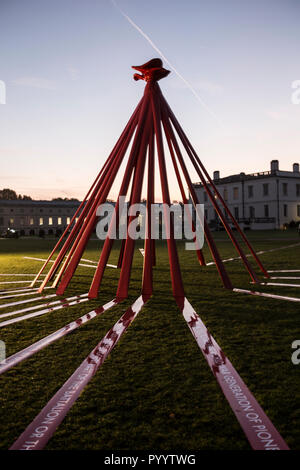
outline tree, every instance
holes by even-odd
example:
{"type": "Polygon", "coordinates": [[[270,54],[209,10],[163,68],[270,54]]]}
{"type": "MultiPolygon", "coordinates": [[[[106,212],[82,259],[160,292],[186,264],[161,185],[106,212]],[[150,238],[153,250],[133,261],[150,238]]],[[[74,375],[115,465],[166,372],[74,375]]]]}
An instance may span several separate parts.
{"type": "Polygon", "coordinates": [[[15,200],[17,199],[17,195],[15,191],[7,188],[2,189],[4,190],[0,190],[0,199],[11,200],[15,200]]]}
{"type": "Polygon", "coordinates": [[[8,188],[4,188],[3,190],[0,190],[0,199],[3,200],[31,200],[33,199],[29,196],[25,195],[20,195],[22,194],[17,195],[17,194],[15,191],[8,188]]]}
{"type": "Polygon", "coordinates": [[[70,198],[64,197],[66,198],[56,197],[58,198],[53,198],[52,201],[64,201],[79,202],[79,200],[75,198],[70,198]]]}

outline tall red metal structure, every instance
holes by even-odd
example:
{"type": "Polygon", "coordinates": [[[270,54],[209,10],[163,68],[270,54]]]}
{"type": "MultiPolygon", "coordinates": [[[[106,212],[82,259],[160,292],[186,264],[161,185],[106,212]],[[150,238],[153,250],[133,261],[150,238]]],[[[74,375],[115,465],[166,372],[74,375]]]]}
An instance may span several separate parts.
{"type": "MultiPolygon", "coordinates": [[[[145,173],[147,177],[146,231],[141,295],[128,309],[29,425],[10,449],[37,450],[44,447],[82,391],[153,293],[153,276],[152,269],[155,264],[155,242],[151,234],[151,207],[155,199],[155,164],[158,164],[164,208],[171,205],[164,142],[164,136],[184,204],[188,202],[184,187],[184,180],[187,185],[195,208],[199,202],[181,151],[183,147],[198,174],[212,204],[249,274],[253,282],[259,282],[257,277],[229,224],[229,218],[246,244],[263,274],[268,277],[267,272],[214,184],[163,96],[157,82],[170,73],[162,67],[161,59],[153,59],[142,66],[134,67],[139,73],[134,74],[134,80],[146,80],[144,95],[84,200],[33,282],[33,286],[59,247],[59,251],[38,292],[42,292],[48,282],[56,276],[53,284],[57,289],[57,294],[63,294],[73,276],[97,222],[97,208],[105,202],[128,151],[126,167],[118,196],[130,195],[129,204],[140,203],[145,173]]],[[[288,446],[265,413],[185,296],[174,234],[173,220],[164,213],[166,232],[170,235],[167,240],[173,294],[187,324],[253,449],[262,450],[288,450],[288,446]]],[[[118,264],[120,275],[116,296],[113,300],[72,322],[10,357],[2,367],[1,373],[7,370],[115,305],[128,296],[129,286],[135,242],[128,234],[121,244],[118,264]]],[[[89,298],[96,298],[98,293],[114,240],[112,233],[120,208],[120,198],[118,198],[89,291],[89,298]]],[[[207,221],[204,218],[204,232],[207,243],[225,288],[232,289],[232,284],[211,234],[207,221]]],[[[200,265],[205,265],[204,256],[196,241],[196,251],[200,265]]],[[[189,222],[193,229],[193,221],[190,212],[189,222]]],[[[138,216],[129,216],[129,223],[138,216]]]]}
{"type": "MultiPolygon", "coordinates": [[[[150,209],[155,197],[154,176],[156,163],[159,169],[163,203],[171,206],[163,134],[167,143],[173,167],[184,203],[188,202],[184,187],[184,180],[187,185],[194,207],[199,203],[181,150],[182,146],[199,177],[215,210],[253,282],[258,283],[258,278],[229,224],[230,220],[244,241],[264,276],[268,277],[268,274],[225,202],[195,151],[163,95],[157,82],[171,73],[163,68],[161,59],[155,58],[141,66],[133,66],[139,73],[134,73],[134,79],[147,81],[143,97],[137,106],[106,162],[68,226],[31,285],[34,285],[60,246],[60,251],[40,287],[39,292],[56,276],[52,287],[57,287],[57,295],[63,294],[74,274],[97,222],[96,209],[105,202],[117,176],[118,171],[128,151],[127,164],[119,192],[119,196],[125,196],[130,192],[130,204],[140,203],[144,177],[147,173],[147,217],[142,288],[142,294],[147,296],[153,294],[153,277],[152,268],[155,263],[155,242],[151,237],[151,214],[150,209]]],[[[135,242],[128,234],[123,241],[120,252],[118,264],[120,275],[116,296],[120,299],[127,297],[130,279],[135,242]]],[[[184,297],[184,290],[175,240],[173,222],[165,216],[164,221],[170,236],[167,241],[173,294],[177,300],[184,297]]],[[[89,291],[89,298],[96,298],[98,293],[114,240],[111,236],[112,227],[117,223],[120,208],[118,198],[110,225],[89,291]]],[[[204,235],[225,289],[232,289],[232,284],[219,253],[206,220],[204,220],[204,235]]],[[[196,251],[200,265],[206,265],[202,251],[198,246],[196,251]]],[[[136,217],[130,216],[129,223],[136,217]]],[[[189,221],[193,227],[191,216],[189,221]]]]}

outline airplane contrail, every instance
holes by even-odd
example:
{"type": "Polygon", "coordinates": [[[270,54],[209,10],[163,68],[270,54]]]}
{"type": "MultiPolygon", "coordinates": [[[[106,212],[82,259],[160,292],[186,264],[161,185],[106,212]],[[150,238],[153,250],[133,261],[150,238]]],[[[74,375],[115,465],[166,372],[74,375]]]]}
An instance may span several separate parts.
{"type": "Polygon", "coordinates": [[[215,114],[206,104],[193,87],[176,69],[170,62],[162,52],[151,39],[132,19],[116,4],[115,0],[110,0],[113,5],[132,26],[144,37],[153,48],[176,74],[186,85],[191,91],[200,103],[218,123],[223,129],[223,124],[215,114]]]}

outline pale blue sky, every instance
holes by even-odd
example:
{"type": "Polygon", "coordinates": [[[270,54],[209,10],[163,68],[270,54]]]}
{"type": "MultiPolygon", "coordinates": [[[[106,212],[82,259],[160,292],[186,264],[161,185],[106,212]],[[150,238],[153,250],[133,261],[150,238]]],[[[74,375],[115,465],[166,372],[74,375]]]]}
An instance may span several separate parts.
{"type": "MultiPolygon", "coordinates": [[[[7,90],[6,105],[0,105],[0,157],[1,161],[0,188],[10,187],[21,193],[47,199],[57,196],[82,198],[110,152],[143,92],[144,83],[133,81],[130,65],[142,63],[158,55],[149,44],[118,11],[110,0],[0,0],[0,79],[5,82],[7,90]]],[[[291,104],[292,82],[300,79],[299,53],[300,47],[300,0],[146,0],[115,0],[119,6],[154,42],[177,70],[192,85],[211,112],[204,108],[181,79],[173,72],[159,83],[163,92],[209,172],[218,169],[223,176],[233,173],[269,170],[270,159],[279,158],[281,169],[291,169],[292,163],[300,161],[300,105],[291,104]]],[[[179,196],[173,184],[173,199],[179,196]]],[[[193,172],[193,181],[199,181],[193,172]]]]}

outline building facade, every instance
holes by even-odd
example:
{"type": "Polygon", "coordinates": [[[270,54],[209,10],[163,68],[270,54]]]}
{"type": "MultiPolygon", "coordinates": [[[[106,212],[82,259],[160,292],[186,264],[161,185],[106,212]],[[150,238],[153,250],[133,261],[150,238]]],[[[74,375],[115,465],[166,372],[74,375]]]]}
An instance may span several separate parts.
{"type": "MultiPolygon", "coordinates": [[[[258,173],[248,174],[242,173],[221,178],[219,171],[214,171],[213,180],[215,185],[234,216],[243,228],[249,228],[257,230],[274,229],[282,228],[287,224],[293,221],[299,224],[300,220],[300,181],[299,164],[294,162],[292,171],[285,171],[279,170],[279,164],[278,160],[272,160],[270,171],[258,173]]],[[[211,226],[218,226],[218,217],[202,184],[194,184],[194,186],[200,203],[204,204],[205,215],[208,221],[211,226]]]]}
{"type": "Polygon", "coordinates": [[[0,235],[8,229],[12,229],[18,232],[22,236],[60,235],[70,222],[80,203],[79,201],[45,201],[23,200],[0,200],[0,235]]]}

